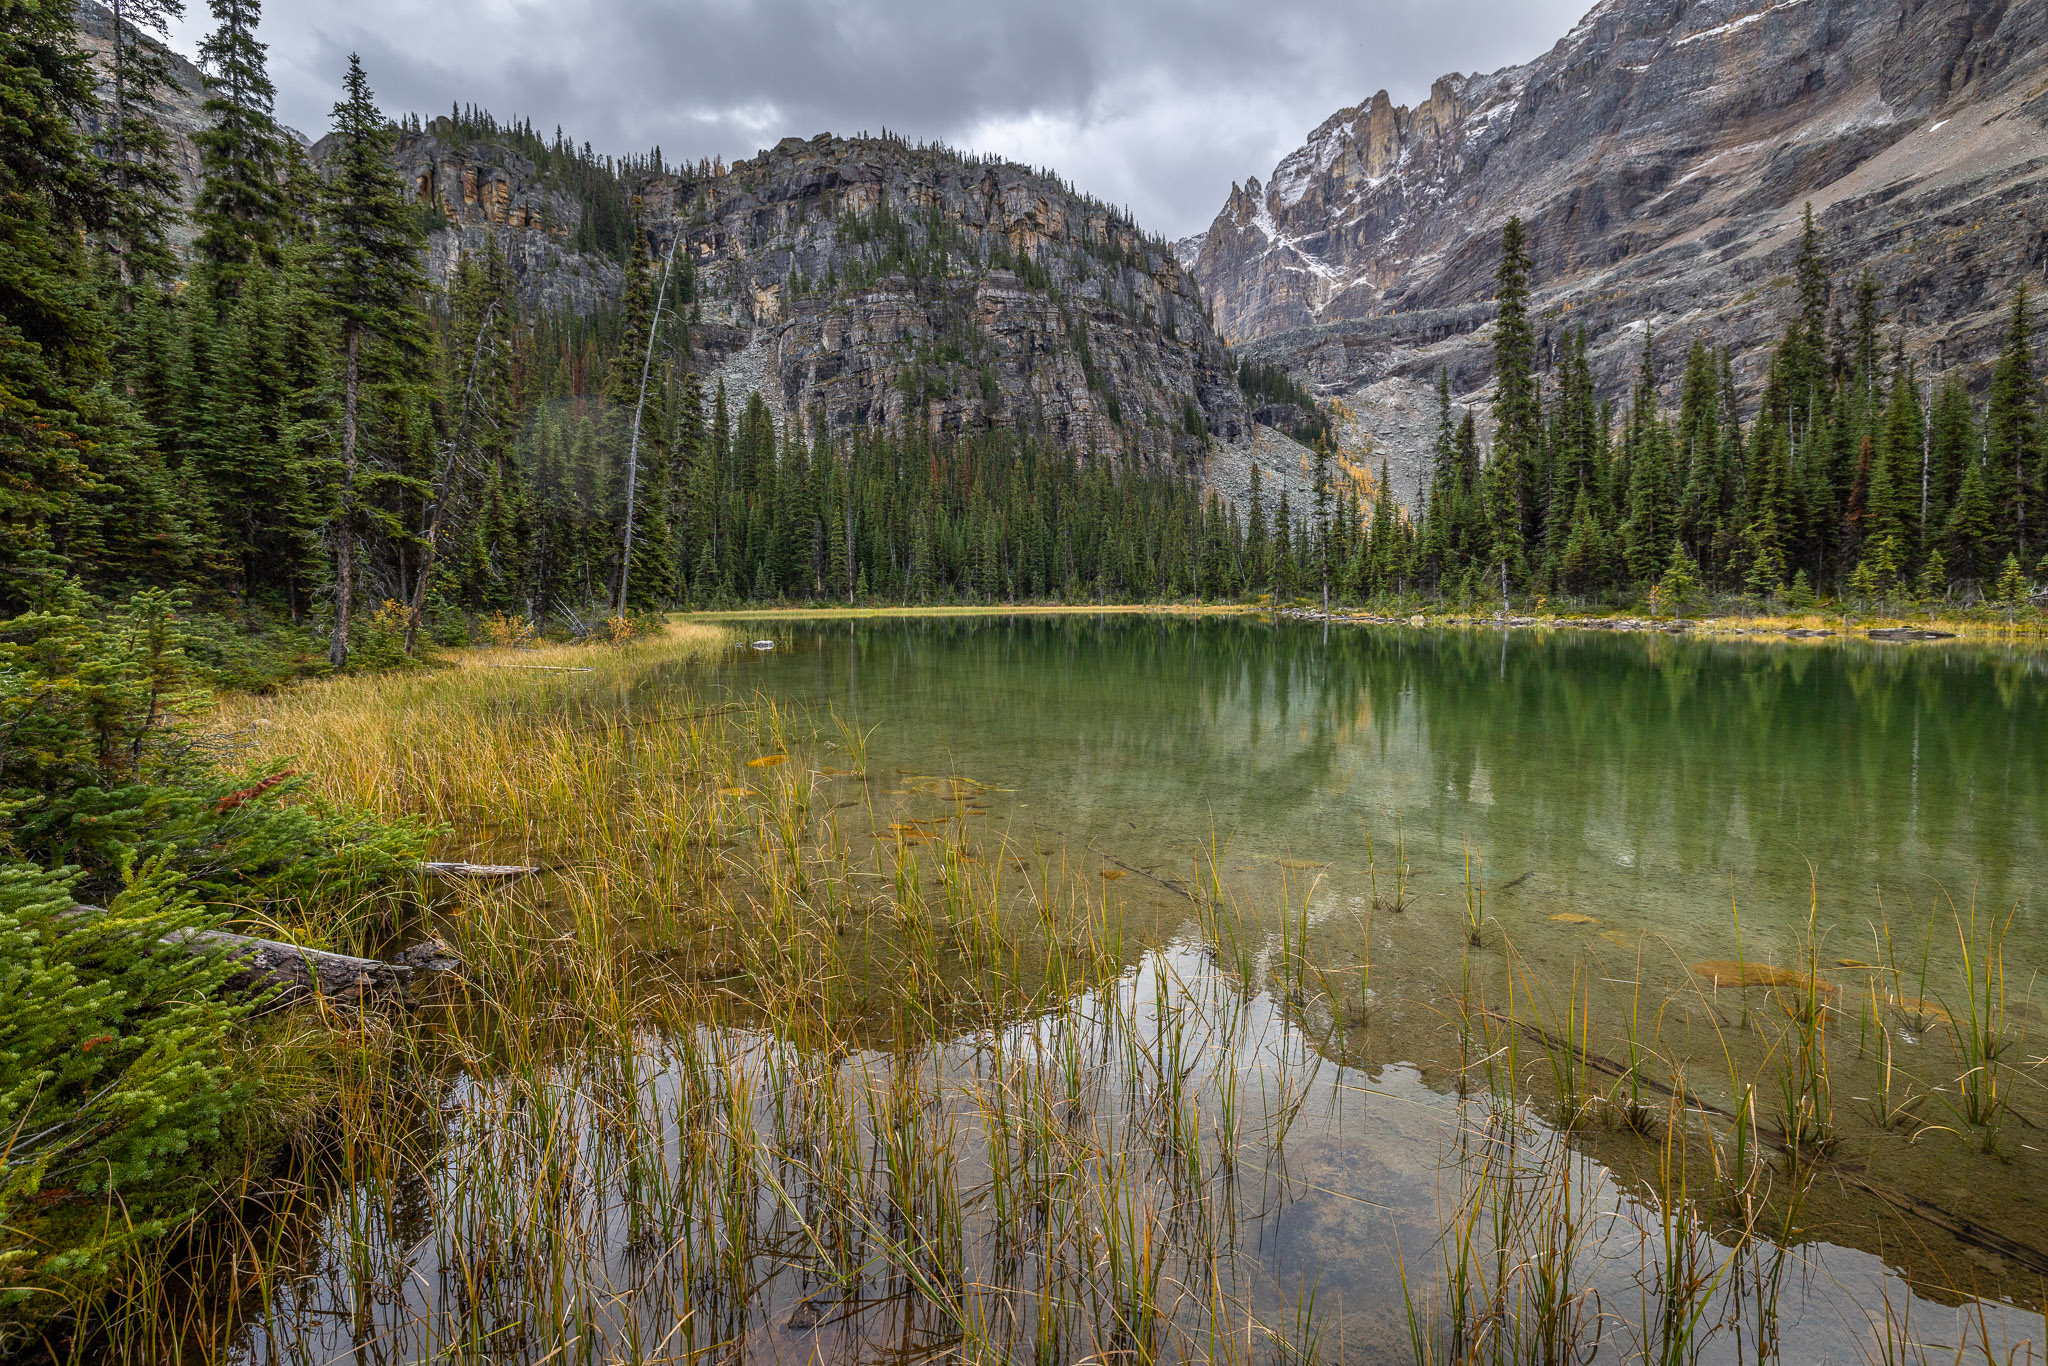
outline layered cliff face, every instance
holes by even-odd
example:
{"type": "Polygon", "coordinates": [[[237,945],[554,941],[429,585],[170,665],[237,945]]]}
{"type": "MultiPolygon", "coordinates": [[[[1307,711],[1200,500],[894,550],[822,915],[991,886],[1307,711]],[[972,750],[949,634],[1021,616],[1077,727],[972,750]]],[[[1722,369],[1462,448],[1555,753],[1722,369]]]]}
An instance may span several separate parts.
{"type": "Polygon", "coordinates": [[[832,430],[923,421],[941,432],[1014,427],[1043,435],[1065,448],[1191,464],[1212,438],[1231,443],[1248,435],[1249,424],[1225,349],[1212,331],[1192,283],[1168,245],[1142,234],[1124,215],[1022,166],[886,139],[792,138],[730,169],[643,177],[637,196],[658,254],[674,242],[695,268],[699,345],[741,389],[757,387],[780,413],[822,414],[832,430]]]}
{"type": "MultiPolygon", "coordinates": [[[[694,284],[692,342],[702,369],[725,383],[734,402],[758,390],[778,419],[822,417],[832,432],[924,422],[939,433],[1020,428],[1068,449],[1192,466],[1213,439],[1238,443],[1251,428],[1225,349],[1210,327],[1192,280],[1167,245],[1146,236],[1118,212],[1023,167],[885,138],[786,140],[751,160],[629,174],[624,187],[652,258],[688,261],[694,284]]],[[[528,305],[584,310],[618,296],[623,278],[617,254],[590,248],[583,220],[596,206],[507,140],[462,136],[440,120],[399,137],[394,163],[414,199],[435,221],[428,238],[430,277],[450,280],[460,255],[496,239],[528,305]]]]}
{"type": "Polygon", "coordinates": [[[1192,267],[1223,336],[1348,398],[1364,429],[1404,456],[1403,410],[1444,365],[1461,392],[1479,393],[1488,378],[1488,306],[1502,223],[1516,213],[1533,229],[1538,318],[1549,331],[1585,324],[1603,380],[1622,383],[1649,332],[1672,362],[1700,334],[1736,350],[1739,374],[1753,382],[1784,317],[1803,206],[1812,204],[1839,280],[1871,266],[1912,350],[1938,365],[1974,363],[1992,352],[2000,307],[2020,278],[2039,280],[2048,257],[2048,7],[2030,0],[1605,0],[1537,61],[1486,76],[1445,76],[1417,108],[1395,107],[1384,93],[1327,121],[1263,183],[1239,185],[1193,251],[1192,267]]]}
{"type": "MultiPolygon", "coordinates": [[[[577,234],[588,208],[575,193],[541,171],[532,157],[501,142],[457,136],[440,119],[426,130],[399,133],[392,161],[403,185],[429,219],[427,272],[430,279],[444,285],[452,280],[462,253],[483,250],[488,239],[495,239],[528,307],[585,311],[618,297],[624,278],[615,255],[580,248],[577,234]]],[[[311,159],[319,166],[329,150],[327,138],[310,148],[311,159]]]]}
{"type": "MultiPolygon", "coordinates": [[[[1143,233],[1119,212],[1025,167],[891,139],[820,137],[786,140],[750,160],[628,173],[624,189],[653,259],[688,261],[694,285],[692,341],[701,369],[725,384],[734,403],[758,390],[778,419],[822,415],[831,432],[923,422],[939,433],[1019,428],[1071,450],[1194,466],[1213,441],[1242,444],[1252,429],[1229,359],[1174,248],[1143,233]]],[[[511,137],[470,136],[442,119],[400,135],[393,160],[411,196],[429,217],[429,277],[449,281],[461,254],[497,240],[527,305],[586,309],[617,297],[623,278],[617,254],[589,248],[584,218],[597,207],[511,137]]]]}

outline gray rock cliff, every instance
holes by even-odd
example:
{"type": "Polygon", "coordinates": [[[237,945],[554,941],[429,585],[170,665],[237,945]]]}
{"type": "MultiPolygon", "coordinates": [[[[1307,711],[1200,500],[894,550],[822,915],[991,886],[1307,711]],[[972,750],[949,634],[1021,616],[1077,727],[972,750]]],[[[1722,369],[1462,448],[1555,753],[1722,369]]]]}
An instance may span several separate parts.
{"type": "Polygon", "coordinates": [[[1753,386],[1789,307],[1790,273],[1804,205],[1813,205],[1839,282],[1870,265],[1911,351],[1935,367],[1977,364],[1989,356],[2010,288],[2048,265],[2048,7],[2037,0],[1603,0],[1546,55],[1491,75],[1446,75],[1416,108],[1396,107],[1385,93],[1333,115],[1270,174],[1235,187],[1195,252],[1192,267],[1223,336],[1252,355],[1282,362],[1351,408],[1358,431],[1396,458],[1396,486],[1413,487],[1413,430],[1433,428],[1433,406],[1414,390],[1448,367],[1458,392],[1477,399],[1490,379],[1490,299],[1501,224],[1518,213],[1533,230],[1538,321],[1548,339],[1585,324],[1605,386],[1623,387],[1649,330],[1668,378],[1696,335],[1734,349],[1740,377],[1753,386]]]}

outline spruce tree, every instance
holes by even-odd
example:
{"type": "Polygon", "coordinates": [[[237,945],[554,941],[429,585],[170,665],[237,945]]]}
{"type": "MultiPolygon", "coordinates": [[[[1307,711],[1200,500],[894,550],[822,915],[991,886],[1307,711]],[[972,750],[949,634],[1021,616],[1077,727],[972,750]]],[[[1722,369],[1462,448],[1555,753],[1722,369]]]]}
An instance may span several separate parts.
{"type": "Polygon", "coordinates": [[[202,182],[193,211],[200,230],[194,249],[199,262],[221,280],[222,295],[233,296],[249,269],[275,265],[285,212],[278,181],[281,136],[272,114],[275,91],[267,73],[266,47],[255,38],[261,11],[260,0],[209,0],[217,27],[199,48],[209,94],[204,107],[212,125],[194,137],[202,160],[202,182]]]}
{"type": "Polygon", "coordinates": [[[1491,566],[1498,573],[1503,615],[1510,610],[1510,588],[1512,578],[1519,568],[1523,549],[1522,528],[1523,516],[1519,493],[1519,482],[1512,458],[1505,456],[1497,445],[1493,457],[1486,465],[1482,475],[1484,519],[1489,539],[1491,566]]]}
{"type": "Polygon", "coordinates": [[[166,45],[171,20],[183,16],[183,0],[107,0],[111,16],[111,98],[101,138],[111,200],[107,236],[119,264],[124,295],[138,280],[154,275],[168,280],[177,271],[177,261],[167,242],[168,227],[180,217],[181,187],[171,163],[162,99],[172,82],[166,45]]]}
{"type": "Polygon", "coordinates": [[[481,505],[479,493],[492,494],[502,479],[500,437],[510,419],[512,327],[509,277],[494,237],[489,239],[483,263],[466,253],[459,262],[450,300],[449,355],[445,358],[446,388],[444,410],[454,413],[452,429],[443,436],[421,536],[421,559],[407,616],[404,647],[407,656],[414,654],[427,596],[435,586],[436,563],[445,528],[458,504],[481,505]]]}
{"type": "Polygon", "coordinates": [[[1313,551],[1315,569],[1318,575],[1323,611],[1328,613],[1330,593],[1331,489],[1330,485],[1331,453],[1327,435],[1318,434],[1313,445],[1313,524],[1310,533],[1314,538],[1313,551]]]}
{"type": "Polygon", "coordinates": [[[1985,489],[2000,528],[2000,545],[2027,560],[2029,548],[2041,539],[2038,483],[2042,475],[2042,436],[2033,370],[2028,289],[2023,281],[2014,291],[2002,348],[1993,372],[1985,423],[1985,489]]]}
{"type": "Polygon", "coordinates": [[[93,479],[88,463],[89,437],[76,410],[80,391],[104,366],[103,331],[79,237],[106,226],[110,208],[103,168],[76,130],[97,104],[92,73],[76,43],[70,4],[51,1],[0,6],[0,110],[6,125],[0,140],[0,435],[0,610],[18,610],[50,586],[61,563],[54,554],[54,526],[93,479]]]}
{"type": "Polygon", "coordinates": [[[1966,464],[1958,492],[1945,525],[1943,547],[1951,578],[1980,584],[1993,572],[1998,541],[1992,506],[1979,463],[1971,459],[1966,464]]]}
{"type": "Polygon", "coordinates": [[[1678,532],[1679,510],[1669,430],[1661,415],[1651,339],[1646,332],[1625,442],[1629,476],[1629,516],[1623,532],[1624,551],[1630,576],[1639,583],[1649,583],[1662,575],[1671,545],[1678,532]]]}
{"type": "MultiPolygon", "coordinates": [[[[1501,261],[1496,273],[1494,352],[1496,383],[1493,405],[1496,422],[1493,461],[1506,463],[1506,472],[1512,478],[1515,505],[1526,520],[1538,507],[1536,473],[1542,438],[1542,413],[1535,372],[1536,344],[1529,308],[1531,262],[1527,236],[1520,217],[1510,217],[1502,232],[1501,261]]],[[[1515,539],[1519,548],[1529,527],[1517,527],[1515,539]]]]}
{"type": "Polygon", "coordinates": [[[380,346],[394,370],[417,366],[426,354],[422,301],[425,291],[418,222],[405,203],[389,158],[392,133],[376,106],[358,57],[351,53],[342,100],[333,107],[335,150],[331,158],[319,247],[323,297],[339,334],[344,364],[340,459],[335,518],[335,611],[328,660],[337,669],[346,666],[354,606],[357,543],[364,531],[365,480],[360,442],[366,342],[380,346]]]}

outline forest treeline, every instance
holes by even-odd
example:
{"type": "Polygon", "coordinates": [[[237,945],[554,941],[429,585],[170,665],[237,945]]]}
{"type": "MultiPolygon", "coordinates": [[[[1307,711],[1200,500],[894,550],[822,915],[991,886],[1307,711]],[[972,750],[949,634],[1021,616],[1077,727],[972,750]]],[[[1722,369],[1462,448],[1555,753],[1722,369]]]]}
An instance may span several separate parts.
{"type": "MultiPolygon", "coordinates": [[[[254,0],[215,0],[194,240],[186,257],[170,248],[178,201],[155,105],[168,78],[159,49],[130,27],[98,89],[61,4],[11,10],[8,80],[33,136],[9,140],[2,384],[10,431],[0,521],[0,610],[23,611],[61,581],[114,600],[146,586],[183,589],[200,604],[287,624],[335,667],[412,651],[421,629],[460,639],[481,619],[578,633],[627,612],[760,601],[1234,598],[1620,600],[1651,586],[1803,603],[1829,594],[2010,597],[2025,590],[2042,551],[2043,431],[2022,289],[1982,405],[1957,373],[1923,377],[1892,334],[1869,272],[1843,297],[1809,218],[1788,320],[1755,411],[1745,415],[1728,353],[1696,340],[1669,412],[1647,335],[1635,389],[1620,403],[1595,391],[1582,329],[1538,362],[1526,232],[1509,222],[1498,275],[1492,439],[1443,392],[1434,468],[1414,515],[1332,474],[1327,421],[1317,425],[1313,505],[1270,502],[1255,480],[1248,507],[1228,507],[1187,478],[1100,453],[1056,450],[1012,432],[844,431],[710,384],[691,368],[692,269],[651,260],[608,161],[470,109],[448,125],[515,139],[603,214],[601,246],[629,263],[618,305],[587,314],[525,310],[496,245],[462,256],[445,290],[424,277],[424,222],[389,163],[395,135],[353,60],[320,166],[274,123],[254,0]]],[[[1285,373],[1250,365],[1239,381],[1255,399],[1315,405],[1285,373]]],[[[130,19],[162,19],[162,4],[128,6],[130,19]]]]}
{"type": "Polygon", "coordinates": [[[2048,573],[2043,453],[2048,441],[2032,351],[2029,292],[2017,285],[1984,404],[1974,403],[1963,372],[1922,375],[1884,315],[1875,276],[1865,268],[1846,298],[1830,286],[1831,270],[1809,209],[1793,278],[1795,309],[1770,357],[1759,404],[1745,419],[1729,353],[1697,338],[1685,362],[1677,412],[1663,408],[1651,337],[1645,333],[1638,379],[1624,406],[1595,393],[1583,329],[1566,333],[1549,373],[1540,375],[1530,306],[1529,240],[1518,218],[1505,225],[1497,284],[1495,433],[1484,461],[1471,413],[1455,414],[1442,382],[1435,458],[1420,517],[1366,559],[1352,585],[1365,594],[1401,588],[1462,598],[1532,592],[1587,599],[1663,584],[1682,597],[1707,589],[1807,607],[1818,596],[2020,599],[2036,573],[2048,573]]]}

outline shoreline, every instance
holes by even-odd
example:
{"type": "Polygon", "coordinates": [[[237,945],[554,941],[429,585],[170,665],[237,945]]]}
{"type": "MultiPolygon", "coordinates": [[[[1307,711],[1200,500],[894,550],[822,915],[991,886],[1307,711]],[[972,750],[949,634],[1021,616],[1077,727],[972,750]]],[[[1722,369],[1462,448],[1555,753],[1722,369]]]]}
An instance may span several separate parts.
{"type": "Polygon", "coordinates": [[[2048,628],[1949,618],[1858,617],[1816,612],[1746,616],[1650,617],[1622,614],[1456,614],[1419,612],[1403,615],[1336,609],[1326,613],[1315,607],[1196,602],[1145,604],[982,604],[752,608],[678,611],[668,614],[670,621],[707,624],[752,621],[841,621],[934,618],[1099,616],[1266,617],[1310,624],[1428,628],[1544,629],[1780,642],[1865,640],[1880,643],[1940,643],[2048,647],[2048,628]]]}

